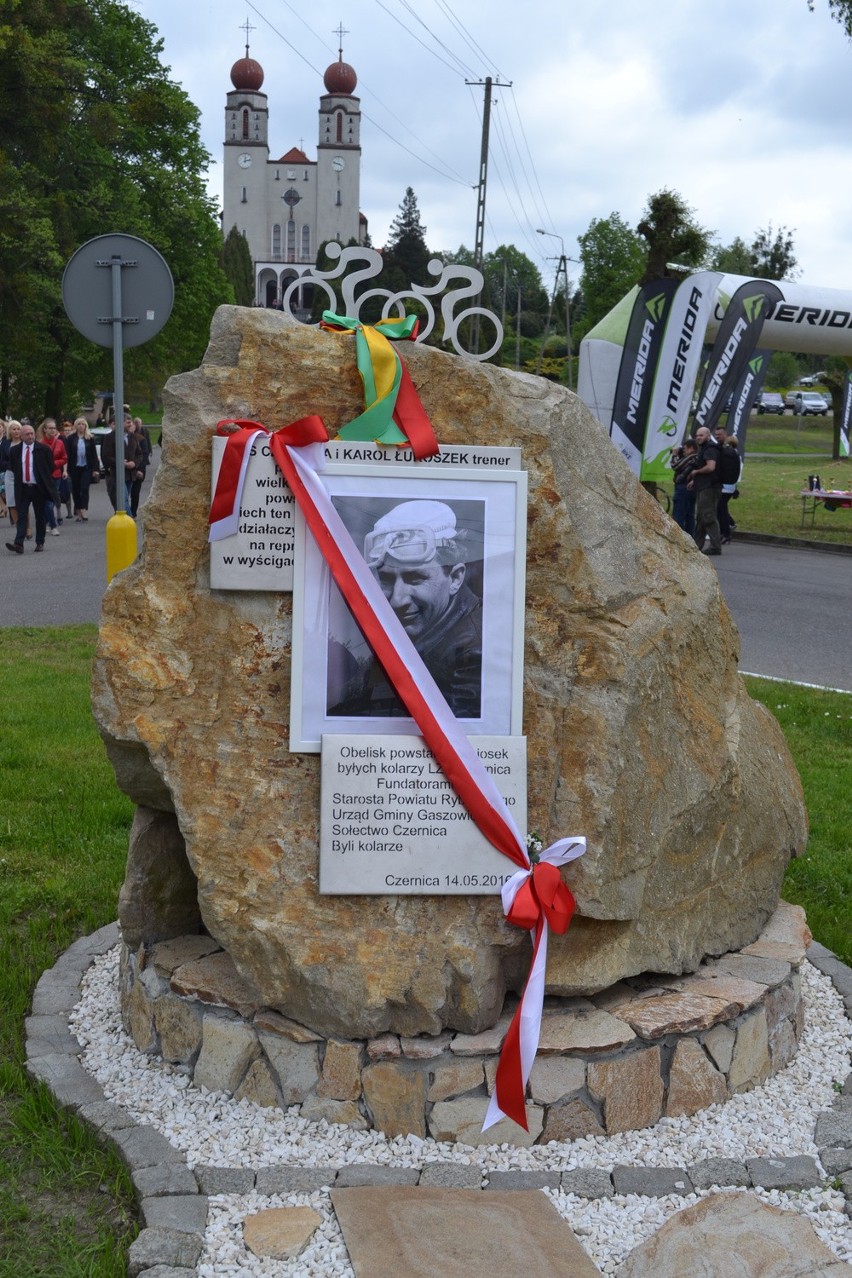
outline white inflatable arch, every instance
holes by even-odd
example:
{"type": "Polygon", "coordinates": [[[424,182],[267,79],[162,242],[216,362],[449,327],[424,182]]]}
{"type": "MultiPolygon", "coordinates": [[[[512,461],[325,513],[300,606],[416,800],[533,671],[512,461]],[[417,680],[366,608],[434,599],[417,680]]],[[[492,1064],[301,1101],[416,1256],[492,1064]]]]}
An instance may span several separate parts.
{"type": "MultiPolygon", "coordinates": [[[[852,357],[852,291],[781,281],[772,281],[782,296],[772,307],[764,322],[759,342],[761,349],[852,357]]],[[[611,431],[614,396],[624,342],[638,288],[634,288],[589,333],[579,348],[578,395],[607,429],[611,431]]],[[[704,296],[704,332],[694,334],[696,349],[682,380],[683,397],[689,406],[694,393],[701,346],[715,338],[731,297],[751,277],[710,272],[698,272],[684,280],[678,288],[678,296],[699,292],[704,296]]],[[[662,350],[656,376],[665,377],[668,370],[661,366],[667,354],[662,350]]],[[[673,369],[677,367],[678,352],[675,344],[674,353],[668,356],[673,369]]],[[[648,435],[655,429],[655,423],[648,421],[648,435]]]]}

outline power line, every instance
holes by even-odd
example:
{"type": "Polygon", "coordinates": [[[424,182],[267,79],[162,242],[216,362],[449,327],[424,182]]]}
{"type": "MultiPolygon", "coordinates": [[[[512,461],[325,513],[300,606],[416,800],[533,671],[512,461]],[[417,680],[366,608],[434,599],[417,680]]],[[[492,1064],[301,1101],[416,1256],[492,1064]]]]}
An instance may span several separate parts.
{"type": "Polygon", "coordinates": [[[501,73],[492,60],[486,54],[457,17],[451,11],[445,0],[436,0],[437,7],[442,11],[470,49],[479,56],[484,64],[493,68],[499,80],[501,73]]]}
{"type": "Polygon", "coordinates": [[[380,0],[375,0],[376,4],[418,43],[429,53],[455,73],[459,73],[457,69],[438,55],[434,50],[429,48],[410,28],[406,26],[398,16],[380,0]]]}
{"type": "Polygon", "coordinates": [[[514,89],[511,88],[511,98],[517,117],[526,152],[529,157],[536,186],[540,195],[546,216],[543,220],[548,221],[553,225],[553,219],[548,207],[546,198],[538,177],[538,172],[527,137],[514,89]]]}
{"type": "Polygon", "coordinates": [[[371,124],[420,163],[424,165],[448,180],[468,188],[472,185],[469,181],[439,169],[417,154],[385,129],[367,113],[362,110],[361,114],[363,118],[369,120],[371,124]]]}
{"type": "Polygon", "coordinates": [[[432,30],[408,0],[402,0],[402,5],[411,15],[427,32],[437,45],[445,51],[449,57],[458,64],[462,74],[473,75],[474,73],[442,39],[432,30]]]}
{"type": "MultiPolygon", "coordinates": [[[[518,218],[518,226],[528,244],[532,248],[534,256],[542,256],[538,242],[533,240],[530,231],[533,225],[512,165],[512,158],[506,143],[502,128],[502,121],[498,112],[496,131],[505,160],[510,182],[515,194],[515,200],[510,202],[514,208],[519,205],[528,226],[524,227],[518,218]]],[[[501,175],[500,180],[508,200],[509,196],[501,175]]]]}

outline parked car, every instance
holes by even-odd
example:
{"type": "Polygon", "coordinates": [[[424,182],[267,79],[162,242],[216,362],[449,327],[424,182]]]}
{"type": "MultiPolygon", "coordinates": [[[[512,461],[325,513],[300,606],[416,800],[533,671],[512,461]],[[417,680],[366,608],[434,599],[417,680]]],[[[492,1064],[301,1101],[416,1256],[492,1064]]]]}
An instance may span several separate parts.
{"type": "Polygon", "coordinates": [[[766,413],[783,414],[785,409],[785,403],[782,395],[778,392],[763,392],[758,399],[757,408],[758,414],[761,415],[766,413]]]}
{"type": "Polygon", "coordinates": [[[785,397],[784,402],[785,406],[791,409],[794,413],[804,415],[828,415],[828,406],[824,398],[821,394],[811,391],[789,391],[785,397]]]}

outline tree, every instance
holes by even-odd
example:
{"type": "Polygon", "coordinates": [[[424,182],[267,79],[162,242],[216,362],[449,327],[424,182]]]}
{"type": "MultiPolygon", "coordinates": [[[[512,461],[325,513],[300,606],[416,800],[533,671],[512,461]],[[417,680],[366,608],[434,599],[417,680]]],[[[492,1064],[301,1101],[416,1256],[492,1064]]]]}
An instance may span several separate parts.
{"type": "Polygon", "coordinates": [[[254,269],[250,251],[245,233],[233,226],[226,237],[222,248],[221,261],[223,272],[233,288],[236,304],[240,306],[251,306],[255,300],[254,269]]]}
{"type": "Polygon", "coordinates": [[[825,368],[822,374],[822,380],[828,388],[831,395],[833,419],[832,452],[833,461],[841,459],[840,438],[841,415],[846,377],[852,364],[852,359],[838,356],[830,356],[825,359],[825,368]]]}
{"type": "Polygon", "coordinates": [[[710,268],[728,273],[775,280],[792,279],[798,274],[792,232],[782,225],[774,234],[771,222],[768,227],[758,229],[750,246],[745,243],[741,237],[736,237],[729,246],[718,246],[713,252],[710,259],[710,268]]]}
{"type": "Polygon", "coordinates": [[[794,354],[784,351],[777,351],[772,355],[767,368],[766,379],[766,385],[780,390],[786,389],[795,384],[800,374],[799,362],[794,354]]]}
{"type": "Polygon", "coordinates": [[[677,192],[664,189],[650,197],[636,232],[646,241],[648,253],[644,274],[639,282],[645,283],[655,279],[671,277],[680,278],[682,273],[669,267],[670,263],[693,268],[700,268],[708,257],[712,233],[694,220],[694,211],[677,192]]]}
{"type": "MultiPolygon", "coordinates": [[[[843,27],[847,35],[852,40],[852,0],[828,0],[830,12],[843,27]]],[[[808,8],[813,11],[815,7],[815,0],[808,0],[808,8]]]]}
{"type": "Polygon", "coordinates": [[[118,0],[28,0],[27,5],[6,5],[0,45],[0,77],[5,88],[0,105],[0,411],[57,412],[87,400],[96,381],[111,381],[111,351],[89,344],[69,325],[60,299],[63,264],[82,243],[109,230],[137,235],[158,247],[171,268],[176,288],[172,318],[155,340],[127,352],[127,377],[158,381],[199,361],[207,341],[213,308],[234,295],[219,265],[221,238],[215,209],[205,190],[204,174],[210,159],[200,142],[197,110],[159,62],[162,45],[153,26],[118,0]]]}
{"type": "Polygon", "coordinates": [[[713,250],[709,265],[712,270],[728,274],[749,276],[753,274],[753,260],[751,251],[743,239],[738,236],[727,246],[718,246],[713,250]]]}
{"type": "Polygon", "coordinates": [[[775,280],[794,279],[798,273],[792,233],[786,226],[780,226],[774,236],[771,221],[767,228],[759,229],[751,246],[752,274],[758,278],[775,280]]]}
{"type": "Polygon", "coordinates": [[[641,278],[646,264],[647,250],[639,235],[631,229],[619,213],[614,212],[604,219],[593,219],[586,232],[578,237],[582,263],[581,287],[584,305],[583,326],[586,332],[605,316],[641,278]]]}
{"type": "MultiPolygon", "coordinates": [[[[537,328],[541,333],[548,308],[549,298],[538,269],[531,259],[513,245],[502,245],[485,255],[482,268],[485,281],[485,293],[489,299],[488,305],[498,314],[516,316],[519,289],[521,304],[521,333],[537,328]],[[537,325],[535,319],[540,317],[541,323],[537,325]]],[[[535,336],[535,332],[530,331],[528,335],[535,336]]]]}
{"type": "Polygon", "coordinates": [[[392,272],[395,281],[400,280],[394,290],[407,288],[412,283],[422,283],[428,279],[427,265],[432,256],[426,244],[425,236],[426,228],[422,226],[416,196],[412,188],[408,186],[396,217],[391,225],[387,245],[384,252],[386,270],[392,272]]]}

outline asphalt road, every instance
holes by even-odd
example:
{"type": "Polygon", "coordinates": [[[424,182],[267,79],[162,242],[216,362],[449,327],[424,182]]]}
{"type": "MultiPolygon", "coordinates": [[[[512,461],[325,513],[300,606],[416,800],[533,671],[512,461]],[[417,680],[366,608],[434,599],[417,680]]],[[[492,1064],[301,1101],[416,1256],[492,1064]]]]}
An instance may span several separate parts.
{"type": "Polygon", "coordinates": [[[852,555],[734,541],[720,556],[709,559],[718,572],[721,587],[739,629],[741,642],[740,668],[743,672],[820,685],[852,692],[852,668],[850,648],[852,608],[852,555]]]}
{"type": "MultiPolygon", "coordinates": [[[[852,691],[852,662],[850,658],[852,583],[852,556],[734,541],[720,557],[710,559],[741,635],[741,671],[852,691]]],[[[103,481],[92,489],[88,524],[65,521],[58,537],[47,536],[45,554],[32,555],[33,542],[27,542],[24,556],[15,555],[0,547],[2,583],[0,590],[0,626],[54,626],[97,621],[106,581],[105,528],[112,511],[103,481]]],[[[142,491],[143,508],[159,459],[157,448],[142,491]]],[[[6,523],[4,541],[13,539],[12,529],[6,523]]]]}
{"type": "MultiPolygon", "coordinates": [[[[99,621],[102,596],[107,585],[105,539],[106,523],[113,513],[104,482],[91,486],[88,523],[65,519],[57,537],[47,533],[44,554],[33,554],[34,540],[25,541],[25,554],[17,555],[7,550],[4,543],[14,541],[14,532],[7,518],[0,524],[3,534],[0,543],[0,626],[57,626],[99,621]]],[[[142,487],[140,511],[146,500],[160,455],[159,448],[155,448],[152,463],[142,487]]],[[[141,531],[139,527],[138,536],[141,546],[141,531]]]]}

